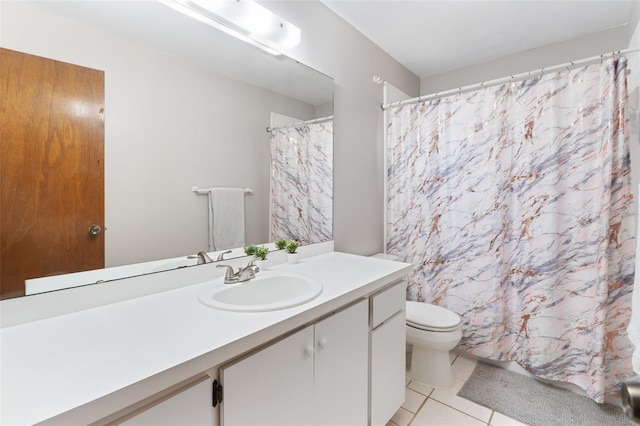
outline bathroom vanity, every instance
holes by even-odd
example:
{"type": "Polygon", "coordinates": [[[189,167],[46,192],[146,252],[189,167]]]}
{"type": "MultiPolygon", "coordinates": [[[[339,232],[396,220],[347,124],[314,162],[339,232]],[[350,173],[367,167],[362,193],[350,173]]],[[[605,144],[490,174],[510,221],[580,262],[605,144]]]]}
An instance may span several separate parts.
{"type": "MultiPolygon", "coordinates": [[[[271,265],[264,274],[303,276],[322,284],[322,292],[313,299],[294,307],[260,312],[237,312],[213,308],[199,301],[199,292],[213,280],[220,280],[223,270],[207,265],[143,277],[146,283],[156,280],[162,290],[101,305],[4,327],[1,331],[2,379],[1,421],[5,425],[44,424],[110,424],[151,425],[172,424],[241,425],[385,424],[404,401],[405,367],[405,287],[410,264],[332,252],[308,257],[294,266],[284,263],[271,265]]],[[[126,288],[126,283],[118,282],[118,288],[126,288]]],[[[239,259],[238,266],[248,259],[239,259]]],[[[30,297],[51,297],[47,294],[30,297]]]]}

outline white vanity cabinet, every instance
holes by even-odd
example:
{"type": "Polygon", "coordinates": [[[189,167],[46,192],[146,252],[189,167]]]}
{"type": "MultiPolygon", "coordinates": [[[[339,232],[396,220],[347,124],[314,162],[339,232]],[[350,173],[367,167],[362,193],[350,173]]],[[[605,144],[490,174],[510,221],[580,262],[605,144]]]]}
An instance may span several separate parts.
{"type": "Polygon", "coordinates": [[[365,299],[300,330],[257,352],[220,368],[220,376],[223,388],[223,398],[220,417],[222,426],[251,425],[301,426],[306,425],[365,425],[367,421],[368,347],[369,314],[368,300],[365,299]]]}
{"type": "Polygon", "coordinates": [[[198,301],[201,284],[218,268],[204,266],[133,278],[103,286],[86,286],[68,290],[75,302],[40,319],[27,320],[20,314],[26,310],[60,305],[59,292],[45,293],[24,298],[2,301],[3,318],[8,315],[11,326],[0,327],[2,367],[2,390],[0,424],[189,425],[367,425],[384,425],[404,402],[404,303],[406,279],[412,265],[330,251],[310,257],[295,265],[281,264],[273,266],[274,272],[297,274],[322,283],[323,293],[303,306],[266,312],[240,313],[214,309],[198,301]],[[223,382],[222,401],[213,407],[213,379],[223,382]],[[104,298],[115,301],[92,307],[85,306],[83,300],[104,298]]]}
{"type": "Polygon", "coordinates": [[[166,397],[161,402],[153,401],[150,408],[142,407],[139,414],[133,413],[130,418],[122,422],[116,421],[115,423],[131,426],[174,426],[179,425],[202,426],[211,426],[215,424],[215,410],[212,406],[211,399],[212,379],[205,377],[166,397]]]}
{"type": "Polygon", "coordinates": [[[403,280],[371,297],[370,365],[370,414],[369,425],[374,426],[384,426],[404,402],[405,396],[406,333],[405,329],[406,281],[403,280]]]}

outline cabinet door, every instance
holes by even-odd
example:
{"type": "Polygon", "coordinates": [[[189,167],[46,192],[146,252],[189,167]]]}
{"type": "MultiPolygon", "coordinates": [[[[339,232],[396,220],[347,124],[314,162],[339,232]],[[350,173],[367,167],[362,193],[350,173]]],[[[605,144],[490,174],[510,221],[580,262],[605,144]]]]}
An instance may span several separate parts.
{"type": "Polygon", "coordinates": [[[164,425],[169,426],[182,425],[205,426],[214,426],[214,409],[211,402],[212,379],[206,379],[149,409],[126,421],[122,424],[129,426],[159,426],[164,425]]]}
{"type": "Polygon", "coordinates": [[[368,379],[368,299],[315,324],[315,341],[316,345],[315,368],[315,424],[319,426],[332,425],[363,425],[367,424],[368,379]]]}
{"type": "Polygon", "coordinates": [[[247,425],[276,426],[302,426],[312,424],[313,402],[313,341],[313,327],[308,327],[244,359],[221,368],[220,376],[223,387],[223,401],[221,405],[221,426],[247,425]]]}
{"type": "Polygon", "coordinates": [[[404,402],[405,394],[405,367],[406,359],[405,355],[406,345],[405,322],[405,312],[401,311],[371,332],[371,398],[370,402],[371,420],[371,426],[385,425],[404,402]]]}

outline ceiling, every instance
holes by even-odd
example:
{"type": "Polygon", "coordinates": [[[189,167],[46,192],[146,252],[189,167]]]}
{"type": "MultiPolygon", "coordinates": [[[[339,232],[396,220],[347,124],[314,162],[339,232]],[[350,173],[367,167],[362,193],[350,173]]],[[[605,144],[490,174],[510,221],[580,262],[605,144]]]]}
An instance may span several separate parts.
{"type": "MultiPolygon", "coordinates": [[[[640,7],[640,0],[430,0],[320,0],[329,8],[419,77],[426,77],[531,49],[626,25],[634,7],[640,7]]],[[[138,42],[161,46],[164,51],[180,53],[230,75],[255,74],[246,76],[248,81],[265,78],[267,66],[254,67],[253,55],[261,55],[253,47],[234,40],[216,30],[179,14],[162,4],[172,2],[164,0],[159,2],[139,1],[30,0],[33,5],[138,42]]],[[[274,75],[282,75],[282,65],[275,59],[268,65],[274,68],[274,75]]],[[[264,87],[275,87],[274,81],[263,81],[264,87]]],[[[325,99],[311,101],[318,104],[325,99]]],[[[263,0],[267,7],[270,0],[263,0]]]]}
{"type": "Polygon", "coordinates": [[[416,75],[423,78],[535,48],[626,25],[634,7],[640,7],[639,0],[576,0],[562,1],[540,0],[536,1],[514,0],[491,1],[483,0],[321,0],[333,11],[416,75]]]}

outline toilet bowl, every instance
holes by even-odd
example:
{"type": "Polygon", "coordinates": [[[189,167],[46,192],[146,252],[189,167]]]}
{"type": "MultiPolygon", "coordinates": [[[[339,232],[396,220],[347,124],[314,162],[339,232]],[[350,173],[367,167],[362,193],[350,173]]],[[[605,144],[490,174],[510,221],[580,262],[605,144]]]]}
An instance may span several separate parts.
{"type": "Polygon", "coordinates": [[[461,329],[462,325],[461,318],[455,313],[445,308],[430,304],[411,301],[406,301],[406,334],[408,349],[411,354],[407,364],[409,368],[406,374],[413,380],[435,387],[451,387],[454,383],[449,352],[460,342],[462,335],[461,329]]]}

